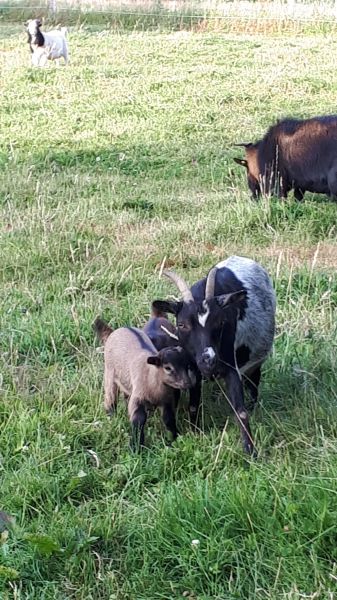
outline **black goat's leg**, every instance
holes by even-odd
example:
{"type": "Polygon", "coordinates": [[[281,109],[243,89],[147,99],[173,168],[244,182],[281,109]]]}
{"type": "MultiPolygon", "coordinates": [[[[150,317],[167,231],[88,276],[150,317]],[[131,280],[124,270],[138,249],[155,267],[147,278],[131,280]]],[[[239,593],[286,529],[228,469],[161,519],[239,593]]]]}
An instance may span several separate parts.
{"type": "Polygon", "coordinates": [[[175,389],[174,392],[174,398],[175,410],[177,410],[178,409],[181,393],[179,389],[175,389]]]}
{"type": "Polygon", "coordinates": [[[244,401],[243,385],[241,377],[237,371],[232,369],[225,375],[225,381],[230,401],[239,425],[243,447],[246,452],[252,455],[256,453],[250,427],[248,414],[245,408],[244,401]]]}
{"type": "Polygon", "coordinates": [[[295,188],[294,191],[294,196],[297,201],[302,201],[304,196],[304,191],[300,188],[295,188]]]}
{"type": "Polygon", "coordinates": [[[244,386],[248,389],[251,400],[254,407],[258,399],[258,389],[261,377],[261,366],[258,366],[255,370],[248,375],[244,376],[244,386]]]}
{"type": "Polygon", "coordinates": [[[196,383],[189,391],[189,414],[191,425],[196,428],[198,421],[199,412],[201,393],[201,375],[197,373],[197,378],[196,383]]]}

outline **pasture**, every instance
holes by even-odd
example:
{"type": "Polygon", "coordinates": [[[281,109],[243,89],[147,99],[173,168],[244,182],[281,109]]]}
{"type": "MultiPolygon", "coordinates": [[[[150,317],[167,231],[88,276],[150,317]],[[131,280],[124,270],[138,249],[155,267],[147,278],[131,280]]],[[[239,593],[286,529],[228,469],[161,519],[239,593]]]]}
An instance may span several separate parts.
{"type": "Polygon", "coordinates": [[[276,118],[289,115],[303,117],[336,112],[337,76],[337,38],[319,33],[254,35],[182,32],[116,32],[87,26],[69,31],[70,63],[67,68],[30,69],[28,46],[21,25],[1,26],[0,251],[0,511],[0,573],[0,598],[24,600],[163,600],[332,599],[337,597],[337,274],[337,205],[323,196],[307,194],[304,201],[250,200],[243,170],[232,160],[242,152],[232,144],[258,138],[276,118]],[[255,461],[243,456],[239,432],[219,388],[204,384],[201,432],[191,433],[184,404],[179,410],[180,438],[171,446],[165,445],[165,436],[157,414],[148,421],[146,450],[140,455],[130,454],[128,444],[129,423],[122,400],[116,417],[109,420],[102,409],[103,360],[90,325],[98,313],[116,327],[126,323],[143,325],[152,299],[176,293],[158,274],[163,260],[193,283],[218,261],[234,253],[258,259],[271,273],[278,296],[277,329],[274,352],[264,366],[260,402],[250,419],[260,457],[255,461]]]}

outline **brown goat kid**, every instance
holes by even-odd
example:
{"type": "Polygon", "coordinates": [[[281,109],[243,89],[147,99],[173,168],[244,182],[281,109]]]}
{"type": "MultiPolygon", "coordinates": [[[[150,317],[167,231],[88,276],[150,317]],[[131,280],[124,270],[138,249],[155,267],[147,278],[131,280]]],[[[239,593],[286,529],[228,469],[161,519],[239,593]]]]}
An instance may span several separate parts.
{"type": "Polygon", "coordinates": [[[267,195],[275,193],[282,198],[286,198],[289,191],[293,189],[296,200],[302,200],[306,191],[327,194],[336,199],[337,193],[337,115],[310,118],[305,120],[287,119],[280,121],[270,128],[262,139],[255,143],[235,144],[245,148],[245,159],[235,158],[235,162],[245,167],[247,171],[248,186],[254,198],[258,198],[261,193],[267,195]]]}
{"type": "Polygon", "coordinates": [[[112,413],[116,406],[118,391],[123,392],[128,401],[128,413],[132,426],[131,445],[134,450],[144,445],[144,429],[147,418],[147,408],[154,407],[160,407],[163,421],[168,430],[172,433],[173,439],[177,438],[175,390],[187,389],[195,384],[195,376],[189,369],[187,356],[181,347],[172,347],[163,349],[158,352],[149,338],[142,330],[131,327],[124,327],[113,331],[105,322],[98,318],[93,325],[98,337],[104,343],[104,378],[105,396],[104,405],[107,412],[112,413]]]}

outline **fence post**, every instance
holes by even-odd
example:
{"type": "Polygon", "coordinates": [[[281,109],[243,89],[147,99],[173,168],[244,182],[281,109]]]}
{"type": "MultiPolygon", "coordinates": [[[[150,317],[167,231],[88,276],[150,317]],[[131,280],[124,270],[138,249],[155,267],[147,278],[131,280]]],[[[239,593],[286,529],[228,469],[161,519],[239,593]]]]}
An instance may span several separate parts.
{"type": "Polygon", "coordinates": [[[49,10],[50,11],[51,11],[53,15],[55,15],[57,11],[57,0],[48,0],[49,10]]]}

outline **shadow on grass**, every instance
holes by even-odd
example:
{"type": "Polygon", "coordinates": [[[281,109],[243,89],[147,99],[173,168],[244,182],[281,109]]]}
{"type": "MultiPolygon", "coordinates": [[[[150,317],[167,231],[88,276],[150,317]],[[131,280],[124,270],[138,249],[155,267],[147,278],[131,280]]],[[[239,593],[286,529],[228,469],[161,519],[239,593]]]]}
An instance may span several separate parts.
{"type": "MultiPolygon", "coordinates": [[[[175,144],[144,144],[133,145],[117,144],[111,146],[92,149],[86,148],[76,151],[52,149],[46,152],[37,153],[31,157],[30,164],[34,165],[35,172],[42,173],[48,168],[57,171],[66,168],[75,168],[81,171],[89,169],[100,171],[113,171],[129,177],[138,178],[147,177],[151,175],[166,180],[174,178],[195,178],[202,170],[203,180],[211,182],[223,180],[225,167],[225,156],[223,148],[215,148],[210,151],[200,149],[195,154],[187,145],[185,155],[178,155],[175,144]]],[[[37,82],[53,77],[53,73],[49,74],[30,72],[28,76],[37,82]]]]}

